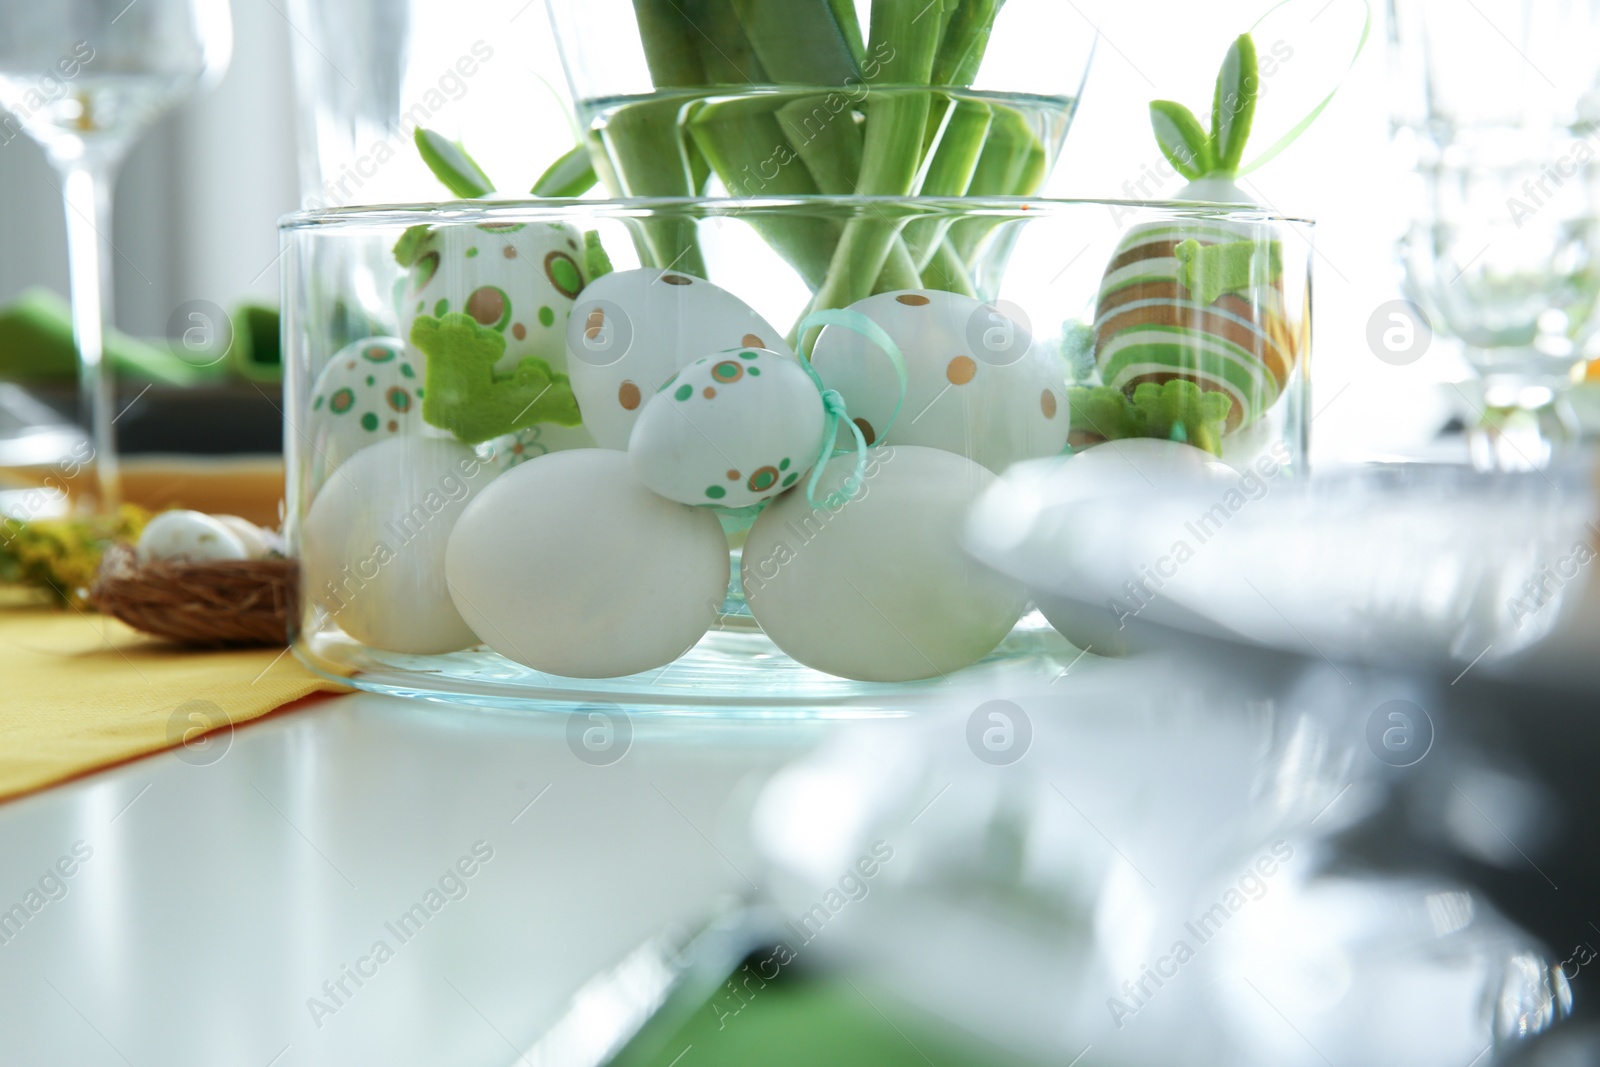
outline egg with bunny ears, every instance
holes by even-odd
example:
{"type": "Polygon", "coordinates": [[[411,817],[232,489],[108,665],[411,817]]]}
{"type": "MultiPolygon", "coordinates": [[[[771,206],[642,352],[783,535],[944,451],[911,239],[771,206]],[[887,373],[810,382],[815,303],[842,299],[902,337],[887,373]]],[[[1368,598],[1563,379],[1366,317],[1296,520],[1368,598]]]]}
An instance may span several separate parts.
{"type": "Polygon", "coordinates": [[[821,393],[795,357],[767,350],[743,348],[699,359],[668,379],[645,404],[632,431],[628,453],[634,472],[645,486],[660,495],[685,504],[743,507],[769,499],[798,483],[815,463],[823,446],[826,417],[821,393]]]}
{"type": "Polygon", "coordinates": [[[743,301],[706,280],[677,271],[643,268],[606,274],[583,291],[566,330],[566,364],[587,432],[601,448],[627,450],[632,431],[645,403],[667,379],[682,368],[708,354],[735,349],[764,350],[792,357],[793,352],[776,329],[743,301]]]}
{"type": "MultiPolygon", "coordinates": [[[[878,294],[852,305],[849,311],[865,316],[884,330],[900,349],[908,379],[903,399],[897,369],[867,336],[835,324],[823,329],[810,359],[825,385],[843,395],[850,415],[868,443],[919,445],[954,452],[997,472],[1018,461],[1058,454],[1066,445],[1070,420],[1066,400],[1066,365],[1057,354],[1034,341],[1026,327],[1002,307],[950,292],[923,290],[878,294]]],[[[836,446],[851,447],[843,434],[836,446]]]]}

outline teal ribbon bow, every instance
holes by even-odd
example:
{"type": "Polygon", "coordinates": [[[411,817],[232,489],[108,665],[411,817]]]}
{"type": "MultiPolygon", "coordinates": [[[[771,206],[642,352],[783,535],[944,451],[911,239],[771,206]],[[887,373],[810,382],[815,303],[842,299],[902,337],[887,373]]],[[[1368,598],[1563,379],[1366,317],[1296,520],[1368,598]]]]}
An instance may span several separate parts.
{"type": "MultiPolygon", "coordinates": [[[[868,445],[861,430],[849,416],[845,400],[839,392],[826,386],[808,359],[803,354],[798,361],[820,393],[824,405],[825,423],[822,446],[806,486],[806,498],[813,508],[836,510],[855,496],[865,479],[868,445]],[[819,502],[815,496],[827,461],[842,453],[833,447],[841,423],[849,428],[855,440],[856,465],[854,470],[841,487],[819,502]]],[[[836,326],[861,335],[882,349],[894,367],[898,378],[899,392],[891,414],[880,435],[885,441],[902,408],[909,388],[909,378],[902,352],[887,332],[875,322],[862,313],[846,309],[817,311],[804,319],[797,329],[797,335],[803,337],[812,329],[821,326],[836,326]]]]}

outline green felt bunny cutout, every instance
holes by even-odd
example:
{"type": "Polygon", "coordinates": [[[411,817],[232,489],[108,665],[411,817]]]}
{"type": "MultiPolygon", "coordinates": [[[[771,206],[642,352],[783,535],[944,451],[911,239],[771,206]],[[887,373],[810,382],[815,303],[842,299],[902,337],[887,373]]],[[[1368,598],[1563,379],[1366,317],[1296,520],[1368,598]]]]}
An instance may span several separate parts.
{"type": "Polygon", "coordinates": [[[426,383],[422,412],[427,423],[450,431],[466,444],[476,444],[542,423],[571,427],[582,423],[568,375],[554,372],[546,361],[533,357],[524,358],[509,374],[496,374],[493,367],[505,352],[505,338],[498,332],[479,324],[468,315],[456,313],[437,318],[419,317],[413,324],[410,341],[427,356],[426,383]]]}

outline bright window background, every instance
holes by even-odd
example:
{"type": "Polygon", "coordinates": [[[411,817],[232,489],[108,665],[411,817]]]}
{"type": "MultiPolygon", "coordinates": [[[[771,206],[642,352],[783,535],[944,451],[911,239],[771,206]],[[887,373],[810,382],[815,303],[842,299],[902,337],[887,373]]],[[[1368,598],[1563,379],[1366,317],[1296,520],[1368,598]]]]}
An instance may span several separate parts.
{"type": "MultiPolygon", "coordinates": [[[[227,306],[247,296],[275,300],[277,278],[275,220],[297,206],[295,119],[288,55],[294,33],[274,0],[233,0],[239,46],[230,73],[218,91],[169,118],[129,160],[117,205],[117,317],[124,330],[160,334],[172,307],[201,297],[227,306]]],[[[1405,221],[1405,173],[1390,145],[1383,12],[1375,9],[1372,36],[1335,100],[1301,141],[1249,179],[1251,193],[1282,212],[1316,218],[1314,439],[1319,458],[1357,458],[1420,446],[1450,415],[1433,383],[1463,376],[1452,348],[1440,339],[1419,363],[1391,368],[1373,356],[1365,337],[1374,308],[1400,294],[1395,242],[1405,221]]],[[[1154,182],[1149,169],[1161,161],[1149,129],[1146,104],[1154,97],[1177,98],[1202,115],[1209,106],[1213,79],[1229,41],[1258,18],[1268,3],[1219,0],[1202,4],[1169,0],[1063,0],[1029,32],[1075,40],[1096,25],[1104,36],[1050,194],[1072,197],[1171,196],[1182,181],[1154,182]]],[[[413,0],[414,43],[401,96],[408,103],[420,100],[477,40],[488,42],[495,54],[428,123],[468,144],[490,175],[508,190],[521,192],[573,142],[564,101],[567,89],[541,0],[413,0]]],[[[66,290],[61,209],[38,149],[20,139],[0,148],[0,300],[31,283],[66,290]]],[[[360,199],[438,198],[443,192],[407,153],[364,188],[360,199]]],[[[1329,58],[1297,41],[1297,56],[1269,80],[1269,93],[1298,91],[1294,79],[1325,80],[1329,58]]],[[[1517,60],[1508,43],[1505,57],[1482,56],[1485,71],[1517,60]]]]}

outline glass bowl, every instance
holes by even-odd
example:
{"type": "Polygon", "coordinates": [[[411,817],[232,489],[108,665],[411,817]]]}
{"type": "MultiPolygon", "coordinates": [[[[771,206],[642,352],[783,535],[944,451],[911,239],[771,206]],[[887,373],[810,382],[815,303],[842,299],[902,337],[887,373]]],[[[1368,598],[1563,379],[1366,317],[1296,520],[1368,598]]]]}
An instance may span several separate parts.
{"type": "Polygon", "coordinates": [[[941,683],[1023,670],[1054,678],[1082,655],[1031,604],[1027,590],[978,566],[962,549],[967,508],[1006,469],[1025,461],[1124,466],[1184,477],[1226,477],[1267,466],[1289,478],[1306,472],[1311,224],[1265,212],[1194,205],[1007,199],[797,198],[793,199],[474,202],[304,212],[283,221],[289,541],[302,575],[292,644],[311,668],[371,690],[517,709],[616,705],[634,711],[802,716],[901,713],[930,702],[941,683]],[[844,260],[810,283],[788,242],[832,242],[855,226],[887,235],[885,262],[844,260]],[[946,233],[960,270],[919,267],[909,248],[922,230],[946,233]]]}

